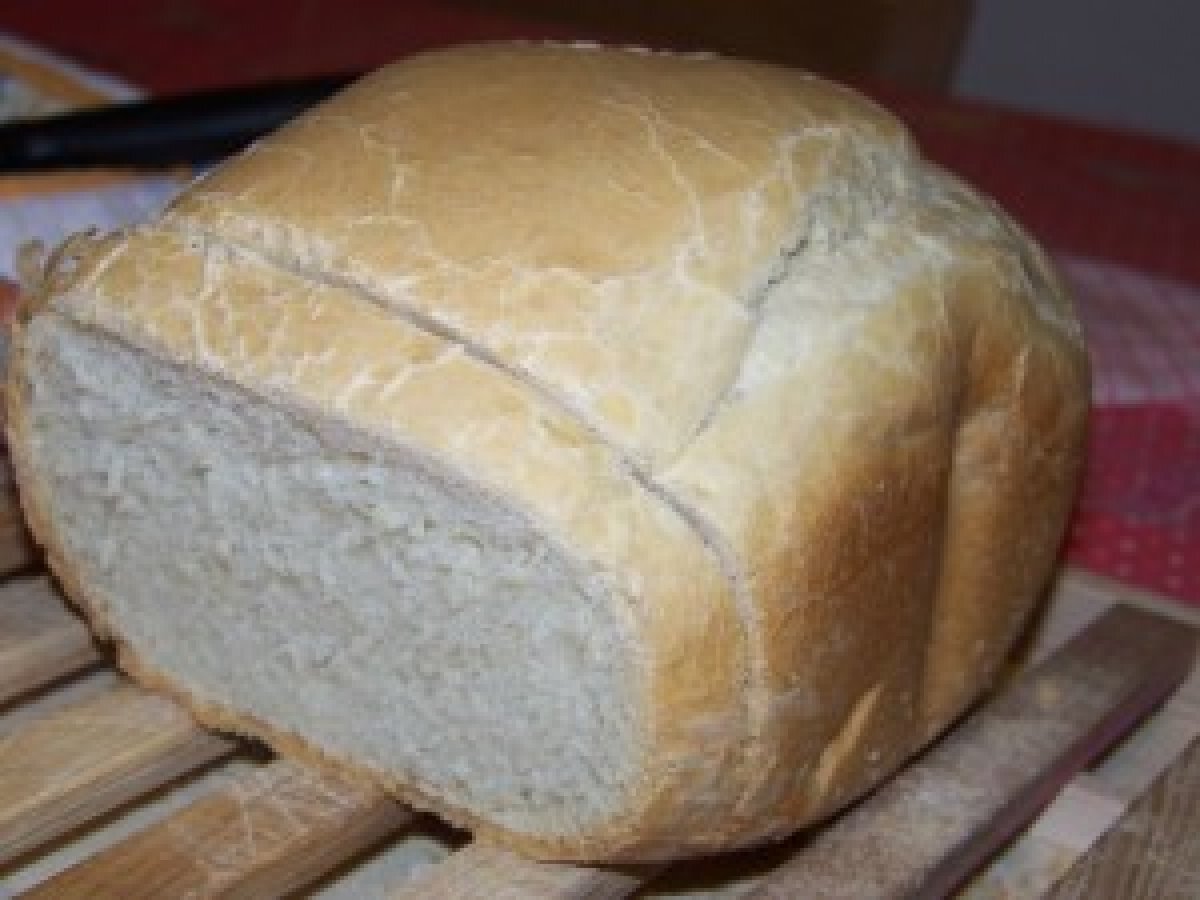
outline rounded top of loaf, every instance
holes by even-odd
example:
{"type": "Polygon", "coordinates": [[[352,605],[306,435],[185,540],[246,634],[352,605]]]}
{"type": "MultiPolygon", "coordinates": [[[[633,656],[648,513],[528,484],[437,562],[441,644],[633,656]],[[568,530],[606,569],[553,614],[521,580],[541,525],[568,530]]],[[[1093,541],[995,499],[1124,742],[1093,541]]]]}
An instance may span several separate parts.
{"type": "MultiPolygon", "coordinates": [[[[280,264],[355,287],[385,306],[436,329],[530,380],[649,470],[662,468],[678,457],[734,386],[758,326],[766,296],[793,269],[834,255],[881,222],[900,221],[930,180],[903,127],[884,110],[846,88],[792,69],[714,57],[555,45],[498,44],[449,49],[416,56],[374,73],[197,184],[173,207],[169,218],[263,251],[280,264]]],[[[981,201],[951,213],[990,238],[1012,239],[981,201]]]]}

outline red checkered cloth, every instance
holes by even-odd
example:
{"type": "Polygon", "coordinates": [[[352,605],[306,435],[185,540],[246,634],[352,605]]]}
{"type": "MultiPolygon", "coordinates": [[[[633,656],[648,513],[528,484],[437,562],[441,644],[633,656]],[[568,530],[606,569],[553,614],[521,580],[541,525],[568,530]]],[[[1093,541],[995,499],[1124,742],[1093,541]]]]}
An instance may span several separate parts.
{"type": "Polygon", "coordinates": [[[1084,488],[1067,542],[1067,558],[1089,568],[1200,605],[1200,287],[1150,275],[1112,263],[1072,256],[1060,256],[1059,263],[1074,291],[1092,355],[1094,407],[1084,488]]]}

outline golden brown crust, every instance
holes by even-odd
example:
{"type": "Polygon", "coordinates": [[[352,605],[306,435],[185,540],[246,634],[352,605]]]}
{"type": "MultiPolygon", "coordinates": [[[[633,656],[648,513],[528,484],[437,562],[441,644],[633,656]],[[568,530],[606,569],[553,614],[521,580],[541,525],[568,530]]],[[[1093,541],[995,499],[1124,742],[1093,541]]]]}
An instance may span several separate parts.
{"type": "MultiPolygon", "coordinates": [[[[1077,480],[1088,394],[1086,355],[1069,305],[1041,253],[988,202],[916,158],[899,125],[847,91],[774,67],[622,52],[501,46],[422,56],[378,74],[190,191],[161,225],[96,248],[70,279],[55,279],[46,311],[311,415],[426,453],[525,512],[560,543],[644,591],[627,615],[646,658],[644,724],[650,748],[643,777],[614,820],[583,834],[511,834],[404,783],[401,773],[373,773],[399,795],[539,857],[651,859],[732,847],[787,833],[853,799],[946,726],[991,680],[1049,573],[1077,480]],[[315,186],[310,167],[329,158],[348,161],[315,186]]],[[[12,440],[31,523],[68,589],[106,632],[105,605],[56,545],[14,380],[12,440]]],[[[204,722],[262,736],[285,751],[320,753],[298,738],[196,697],[127,648],[128,666],[188,702],[204,722]]]]}
{"type": "Polygon", "coordinates": [[[765,658],[764,681],[750,710],[766,723],[756,751],[764,761],[742,802],[765,833],[786,833],[796,822],[826,815],[876,781],[950,722],[990,683],[1050,572],[1077,481],[1088,395],[1087,359],[1066,302],[1027,244],[979,198],[941,173],[923,167],[914,171],[911,198],[830,259],[813,266],[791,295],[769,300],[760,347],[751,347],[736,394],[665,476],[666,485],[718,525],[748,569],[755,611],[749,641],[765,658]],[[706,487],[736,467],[742,484],[717,493],[706,487]],[[746,436],[770,433],[773,439],[749,445],[746,436]]]}
{"type": "Polygon", "coordinates": [[[798,71],[750,63],[629,51],[499,44],[424,54],[380,70],[199,183],[167,213],[180,226],[258,248],[282,264],[352,282],[398,313],[424,318],[550,393],[629,456],[652,469],[678,453],[732,381],[755,324],[755,295],[778,270],[785,251],[809,239],[814,218],[817,230],[846,228],[872,193],[886,193],[892,166],[910,152],[905,133],[891,117],[854,93],[798,71]],[[327,163],[353,157],[352,166],[327,163]]]}

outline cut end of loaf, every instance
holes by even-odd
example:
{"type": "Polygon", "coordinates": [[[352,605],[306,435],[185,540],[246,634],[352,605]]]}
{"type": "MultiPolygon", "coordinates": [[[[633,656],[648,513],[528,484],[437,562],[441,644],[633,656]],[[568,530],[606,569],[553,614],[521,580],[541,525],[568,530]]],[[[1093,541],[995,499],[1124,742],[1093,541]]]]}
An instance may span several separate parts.
{"type": "Polygon", "coordinates": [[[610,579],[561,551],[516,511],[440,470],[435,462],[339,433],[336,442],[299,415],[49,314],[31,323],[24,342],[32,381],[23,387],[29,458],[37,470],[32,499],[55,526],[51,539],[102,620],[114,625],[141,665],[231,720],[263,724],[266,738],[292,736],[427,798],[462,821],[487,820],[519,834],[575,835],[611,820],[640,768],[638,674],[622,600],[610,579]]]}

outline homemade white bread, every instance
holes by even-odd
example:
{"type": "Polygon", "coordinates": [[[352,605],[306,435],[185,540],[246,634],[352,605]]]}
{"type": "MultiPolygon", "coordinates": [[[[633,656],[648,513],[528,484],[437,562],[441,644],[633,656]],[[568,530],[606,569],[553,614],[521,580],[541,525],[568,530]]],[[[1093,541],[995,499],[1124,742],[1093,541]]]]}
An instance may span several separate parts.
{"type": "Polygon", "coordinates": [[[1077,321],[1044,255],[993,205],[921,159],[900,124],[854,93],[797,71],[728,60],[582,47],[494,45],[423,54],[375,73],[191,187],[158,223],[121,235],[71,242],[48,263],[16,334],[9,433],[30,522],[64,584],[137,677],[181,697],[203,722],[260,737],[285,752],[318,754],[385,784],[407,801],[541,858],[666,859],[777,838],[850,802],[945,728],[994,678],[1051,569],[1077,481],[1088,398],[1087,362],[1077,321]]]}

